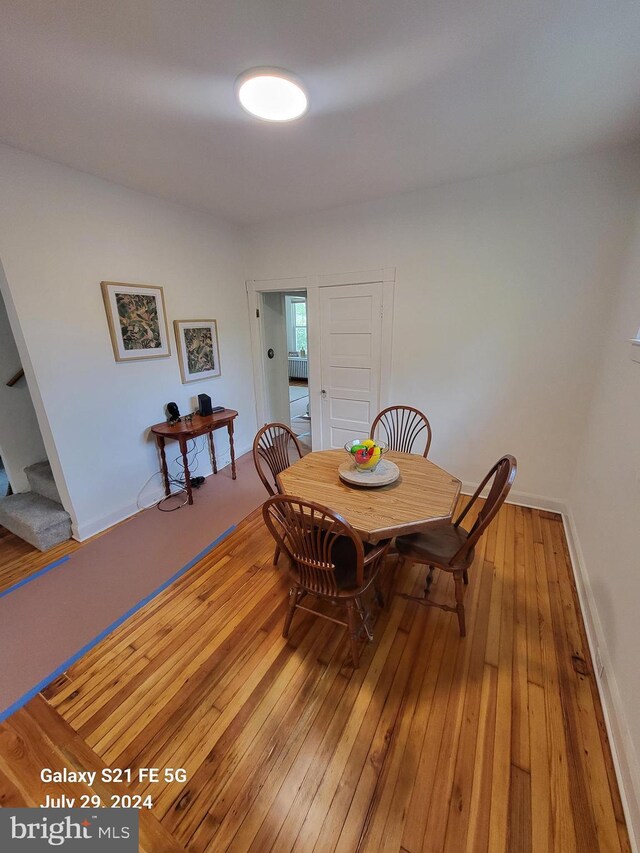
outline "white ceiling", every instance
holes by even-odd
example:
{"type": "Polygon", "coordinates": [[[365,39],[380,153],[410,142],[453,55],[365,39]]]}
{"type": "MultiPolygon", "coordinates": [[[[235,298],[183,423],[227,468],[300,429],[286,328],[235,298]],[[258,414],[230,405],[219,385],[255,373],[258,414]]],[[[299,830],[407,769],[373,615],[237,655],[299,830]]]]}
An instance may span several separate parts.
{"type": "Polygon", "coordinates": [[[214,212],[237,222],[250,222],[377,197],[629,142],[640,137],[640,0],[244,0],[0,0],[0,140],[128,186],[214,212]],[[235,101],[234,80],[246,67],[271,64],[293,70],[308,84],[311,112],[297,123],[277,125],[252,120],[235,101]]]}

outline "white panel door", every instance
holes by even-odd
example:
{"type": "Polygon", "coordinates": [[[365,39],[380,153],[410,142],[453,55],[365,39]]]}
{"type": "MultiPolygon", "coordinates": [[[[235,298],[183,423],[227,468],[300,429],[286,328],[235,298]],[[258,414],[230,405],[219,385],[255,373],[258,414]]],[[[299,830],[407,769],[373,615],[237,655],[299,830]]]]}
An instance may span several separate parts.
{"type": "Polygon", "coordinates": [[[371,423],[379,409],[380,396],[382,320],[382,283],[320,287],[320,318],[322,401],[322,448],[341,448],[348,440],[368,435],[371,423]]]}

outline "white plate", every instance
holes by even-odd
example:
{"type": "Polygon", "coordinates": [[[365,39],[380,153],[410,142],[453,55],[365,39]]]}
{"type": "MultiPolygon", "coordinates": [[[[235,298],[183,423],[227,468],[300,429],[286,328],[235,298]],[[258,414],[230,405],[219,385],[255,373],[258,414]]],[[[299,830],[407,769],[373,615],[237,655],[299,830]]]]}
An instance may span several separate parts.
{"type": "Polygon", "coordinates": [[[400,471],[397,465],[393,461],[382,459],[374,471],[358,471],[353,461],[345,461],[339,466],[338,471],[340,478],[344,481],[350,484],[367,487],[379,487],[395,482],[399,477],[400,471]]]}

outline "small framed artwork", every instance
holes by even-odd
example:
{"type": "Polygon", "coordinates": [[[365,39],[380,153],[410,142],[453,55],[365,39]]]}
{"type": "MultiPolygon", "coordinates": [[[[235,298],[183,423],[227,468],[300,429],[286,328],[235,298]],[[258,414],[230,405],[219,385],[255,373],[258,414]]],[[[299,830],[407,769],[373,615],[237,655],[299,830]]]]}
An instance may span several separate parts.
{"type": "Polygon", "coordinates": [[[101,286],[115,359],[118,362],[167,357],[171,354],[162,286],[140,285],[102,281],[101,286]]]}
{"type": "Polygon", "coordinates": [[[217,330],[216,320],[175,320],[174,325],[182,380],[182,384],[216,377],[221,375],[217,330]]]}

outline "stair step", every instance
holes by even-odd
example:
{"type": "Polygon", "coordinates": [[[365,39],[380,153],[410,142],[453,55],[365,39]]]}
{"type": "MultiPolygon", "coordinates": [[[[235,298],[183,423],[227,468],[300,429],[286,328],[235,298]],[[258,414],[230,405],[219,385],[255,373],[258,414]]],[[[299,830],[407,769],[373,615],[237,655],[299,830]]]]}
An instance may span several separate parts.
{"type": "Polygon", "coordinates": [[[32,491],[41,495],[50,500],[60,503],[60,496],[56,486],[49,461],[46,460],[29,466],[24,469],[32,491]]]}
{"type": "Polygon", "coordinates": [[[70,516],[59,503],[34,492],[26,492],[0,498],[0,525],[40,550],[45,551],[71,538],[71,527],[70,516]]]}

